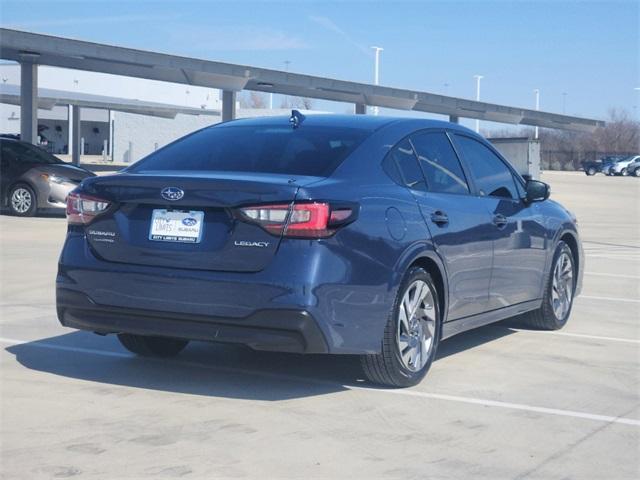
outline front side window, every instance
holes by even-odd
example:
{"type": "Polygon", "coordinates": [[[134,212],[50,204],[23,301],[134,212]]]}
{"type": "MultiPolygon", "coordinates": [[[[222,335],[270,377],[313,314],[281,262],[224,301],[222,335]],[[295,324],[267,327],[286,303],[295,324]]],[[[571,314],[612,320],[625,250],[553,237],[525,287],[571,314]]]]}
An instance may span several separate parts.
{"type": "Polygon", "coordinates": [[[456,144],[459,148],[470,171],[480,195],[515,199],[519,198],[512,172],[496,154],[480,142],[472,138],[455,134],[456,144]]]}
{"type": "Polygon", "coordinates": [[[469,188],[457,156],[446,134],[442,132],[426,132],[414,135],[411,140],[418,156],[420,165],[426,177],[428,190],[432,192],[462,194],[469,193],[469,188]]]}

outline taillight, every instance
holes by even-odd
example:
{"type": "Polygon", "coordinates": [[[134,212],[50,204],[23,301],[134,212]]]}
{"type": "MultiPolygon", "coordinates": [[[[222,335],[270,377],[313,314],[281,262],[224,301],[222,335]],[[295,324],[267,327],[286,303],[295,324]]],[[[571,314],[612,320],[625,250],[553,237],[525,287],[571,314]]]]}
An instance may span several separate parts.
{"type": "Polygon", "coordinates": [[[79,224],[84,225],[88,224],[97,216],[106,211],[110,204],[108,201],[94,197],[81,193],[76,193],[72,192],[67,197],[66,215],[69,224],[79,224]]]}
{"type": "Polygon", "coordinates": [[[241,208],[240,211],[245,219],[257,224],[274,235],[283,235],[287,237],[310,238],[325,238],[334,234],[338,228],[349,223],[355,219],[355,209],[351,206],[338,206],[323,202],[303,203],[265,205],[253,206],[241,208]]]}

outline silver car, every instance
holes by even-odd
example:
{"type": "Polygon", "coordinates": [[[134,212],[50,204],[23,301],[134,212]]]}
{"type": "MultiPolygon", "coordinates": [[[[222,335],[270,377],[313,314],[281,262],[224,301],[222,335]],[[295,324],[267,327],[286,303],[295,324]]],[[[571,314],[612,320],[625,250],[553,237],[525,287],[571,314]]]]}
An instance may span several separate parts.
{"type": "Polygon", "coordinates": [[[619,175],[626,176],[632,173],[634,171],[629,168],[630,164],[637,160],[640,156],[629,156],[618,160],[613,163],[609,168],[607,175],[619,175]]]}
{"type": "Polygon", "coordinates": [[[640,177],[640,155],[636,155],[631,157],[631,162],[627,165],[626,169],[626,173],[629,175],[633,175],[637,177],[640,177]]]}
{"type": "Polygon", "coordinates": [[[18,216],[33,216],[39,211],[61,209],[66,208],[66,198],[69,192],[79,185],[84,178],[95,176],[95,174],[83,168],[68,164],[39,148],[28,143],[8,138],[0,138],[0,190],[3,209],[8,207],[11,213],[18,216]]]}

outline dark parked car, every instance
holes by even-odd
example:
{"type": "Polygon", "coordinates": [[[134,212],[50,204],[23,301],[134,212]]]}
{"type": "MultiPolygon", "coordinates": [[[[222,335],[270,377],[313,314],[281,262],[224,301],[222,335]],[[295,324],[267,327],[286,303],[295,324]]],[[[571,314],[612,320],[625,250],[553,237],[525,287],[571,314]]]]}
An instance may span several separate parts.
{"type": "Polygon", "coordinates": [[[586,161],[582,162],[583,169],[586,175],[591,176],[595,175],[597,173],[602,173],[608,175],[610,167],[617,161],[625,157],[622,156],[606,156],[598,160],[592,161],[586,161]]]}
{"type": "Polygon", "coordinates": [[[295,112],[291,119],[279,117],[233,121],[206,128],[166,146],[116,175],[88,179],[68,197],[69,228],[57,275],[57,310],[62,325],[107,334],[116,333],[124,347],[139,355],[175,356],[192,340],[242,343],[259,350],[360,355],[364,373],[373,382],[397,386],[416,385],[430,368],[440,341],[457,333],[521,314],[536,329],[559,329],[565,325],[582,282],[583,256],[574,216],[549,198],[549,186],[536,180],[525,182],[486,140],[466,128],[446,122],[366,116],[315,115],[305,118],[295,112]]]}
{"type": "Polygon", "coordinates": [[[13,215],[24,216],[33,216],[39,210],[64,209],[66,205],[66,198],[69,192],[78,186],[83,179],[94,176],[92,172],[66,163],[54,156],[31,144],[2,136],[0,140],[0,190],[3,208],[8,207],[13,215]]]}

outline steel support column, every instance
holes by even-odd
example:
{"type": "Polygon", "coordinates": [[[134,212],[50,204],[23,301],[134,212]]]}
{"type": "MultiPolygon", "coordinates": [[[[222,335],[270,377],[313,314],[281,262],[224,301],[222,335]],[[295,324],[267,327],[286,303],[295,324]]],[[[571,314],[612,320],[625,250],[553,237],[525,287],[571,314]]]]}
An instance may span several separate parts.
{"type": "Polygon", "coordinates": [[[232,120],[236,118],[236,91],[222,90],[222,122],[232,120]]]}
{"type": "Polygon", "coordinates": [[[34,144],[38,144],[37,117],[37,104],[38,64],[25,60],[20,63],[21,73],[20,100],[21,104],[20,123],[20,128],[21,140],[34,144]]]}
{"type": "Polygon", "coordinates": [[[366,114],[366,106],[365,104],[357,103],[355,105],[355,114],[366,114]]]}
{"type": "Polygon", "coordinates": [[[70,146],[72,155],[72,162],[75,166],[80,164],[81,148],[81,108],[77,105],[73,105],[72,110],[72,119],[70,127],[72,130],[72,145],[70,146]]]}

